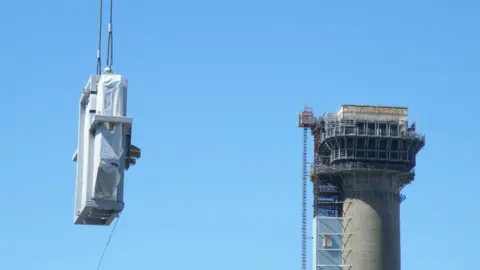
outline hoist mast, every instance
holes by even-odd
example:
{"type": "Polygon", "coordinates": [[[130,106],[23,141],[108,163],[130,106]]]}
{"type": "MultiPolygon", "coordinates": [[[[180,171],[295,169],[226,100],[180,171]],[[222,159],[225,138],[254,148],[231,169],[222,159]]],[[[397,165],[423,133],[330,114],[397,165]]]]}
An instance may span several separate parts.
{"type": "Polygon", "coordinates": [[[131,144],[132,126],[133,121],[131,117],[127,117],[127,94],[128,82],[127,78],[112,71],[113,59],[113,0],[110,0],[110,12],[108,30],[108,41],[106,66],[102,74],[101,48],[103,1],[100,0],[100,22],[97,55],[97,64],[96,75],[90,76],[87,85],[83,88],[79,108],[78,143],[73,159],[76,163],[77,170],[76,175],[76,193],[74,219],[74,224],[95,225],[109,225],[120,214],[124,207],[123,195],[124,185],[124,173],[141,155],[141,150],[131,144]]]}
{"type": "Polygon", "coordinates": [[[298,126],[303,129],[303,141],[302,164],[303,173],[302,176],[302,208],[301,231],[301,270],[306,270],[307,266],[307,202],[307,196],[308,162],[307,158],[308,150],[307,152],[308,140],[308,133],[309,129],[313,126],[314,120],[312,109],[306,106],[305,105],[304,111],[299,115],[299,119],[298,126]]]}

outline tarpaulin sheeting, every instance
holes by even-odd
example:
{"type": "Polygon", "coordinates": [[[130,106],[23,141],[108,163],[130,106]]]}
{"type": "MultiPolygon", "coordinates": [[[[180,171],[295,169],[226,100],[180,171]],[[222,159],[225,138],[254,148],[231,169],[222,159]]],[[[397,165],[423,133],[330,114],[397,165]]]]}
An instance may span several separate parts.
{"type": "MultiPolygon", "coordinates": [[[[98,126],[96,130],[95,137],[94,170],[94,178],[96,178],[94,193],[94,199],[115,200],[117,188],[121,180],[122,174],[124,167],[124,154],[123,129],[121,124],[116,124],[106,123],[98,126]]],[[[105,74],[100,77],[97,89],[97,105],[96,112],[98,115],[115,116],[125,116],[126,110],[126,99],[127,83],[126,79],[119,75],[113,74],[105,74]]]]}

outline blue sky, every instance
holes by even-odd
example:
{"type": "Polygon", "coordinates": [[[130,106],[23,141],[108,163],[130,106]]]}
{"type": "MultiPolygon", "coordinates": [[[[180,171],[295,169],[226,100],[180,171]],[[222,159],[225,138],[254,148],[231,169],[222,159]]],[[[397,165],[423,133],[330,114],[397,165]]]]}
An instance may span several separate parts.
{"type": "MultiPolygon", "coordinates": [[[[336,1],[305,1],[259,0],[230,1],[190,0],[134,1],[116,0],[115,5],[115,55],[114,70],[129,77],[129,115],[134,117],[134,143],[143,149],[143,157],[127,175],[125,195],[126,207],[106,255],[101,269],[269,269],[288,270],[300,268],[301,163],[302,131],[296,127],[297,114],[307,102],[319,113],[336,110],[342,103],[397,105],[410,107],[410,115],[420,131],[427,134],[427,147],[419,154],[416,181],[404,190],[407,199],[402,205],[402,269],[418,270],[429,269],[447,270],[471,267],[471,260],[480,254],[478,229],[480,222],[476,200],[480,184],[476,176],[478,150],[477,127],[480,62],[480,39],[478,34],[480,3],[472,0],[336,1]]],[[[95,54],[97,39],[98,1],[25,1],[3,0],[0,4],[0,28],[3,38],[0,47],[0,70],[3,94],[0,103],[3,145],[0,208],[0,268],[15,270],[94,270],[111,228],[73,226],[75,165],[70,159],[76,146],[78,102],[81,89],[95,69],[95,54]]]]}

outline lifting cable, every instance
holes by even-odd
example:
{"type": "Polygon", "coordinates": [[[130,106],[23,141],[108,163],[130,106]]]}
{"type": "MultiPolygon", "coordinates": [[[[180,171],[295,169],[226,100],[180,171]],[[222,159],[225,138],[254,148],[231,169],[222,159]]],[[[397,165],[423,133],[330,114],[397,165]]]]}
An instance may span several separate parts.
{"type": "MultiPolygon", "coordinates": [[[[113,64],[113,0],[110,0],[110,9],[108,29],[108,40],[106,60],[106,70],[110,71],[113,64]]],[[[103,10],[103,0],[100,0],[100,4],[99,27],[99,32],[97,54],[97,63],[96,74],[101,76],[101,72],[102,63],[101,59],[102,39],[103,10]]],[[[101,266],[105,254],[117,225],[121,215],[118,215],[112,230],[111,231],[97,266],[97,270],[99,270],[101,266]]]]}
{"type": "MultiPolygon", "coordinates": [[[[108,31],[108,40],[107,49],[106,62],[106,66],[110,71],[113,64],[113,0],[110,0],[109,18],[108,31]]],[[[99,27],[98,45],[97,52],[97,61],[96,74],[101,76],[102,69],[101,71],[102,65],[101,55],[102,45],[102,36],[103,14],[103,0],[100,0],[100,4],[99,27]]]]}
{"type": "Polygon", "coordinates": [[[99,19],[100,17],[99,24],[99,35],[98,39],[97,58],[97,64],[96,75],[100,75],[101,73],[101,49],[102,33],[102,29],[103,5],[103,0],[100,0],[100,12],[99,19]]]}
{"type": "Polygon", "coordinates": [[[113,0],[110,0],[110,13],[108,29],[108,38],[107,55],[106,64],[111,70],[111,66],[113,65],[113,0]]]}

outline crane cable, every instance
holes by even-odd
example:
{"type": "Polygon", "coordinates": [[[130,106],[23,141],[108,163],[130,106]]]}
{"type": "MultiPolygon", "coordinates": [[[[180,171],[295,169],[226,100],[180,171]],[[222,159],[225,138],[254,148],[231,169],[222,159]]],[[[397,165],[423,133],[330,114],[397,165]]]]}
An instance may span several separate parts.
{"type": "MultiPolygon", "coordinates": [[[[113,0],[110,0],[109,16],[108,33],[107,55],[106,56],[106,68],[110,71],[113,64],[113,0]]],[[[96,75],[101,75],[102,59],[101,60],[102,40],[102,36],[103,14],[103,0],[100,0],[100,4],[99,27],[98,45],[97,52],[97,60],[96,75]]]]}
{"type": "Polygon", "coordinates": [[[98,46],[97,51],[97,60],[96,75],[100,75],[101,73],[101,46],[102,36],[103,10],[103,0],[100,0],[100,3],[99,28],[98,46]]]}
{"type": "MultiPolygon", "coordinates": [[[[110,0],[110,9],[108,29],[108,40],[106,60],[106,70],[110,71],[113,64],[113,0],[110,0]]],[[[99,32],[97,54],[97,63],[96,74],[101,76],[101,69],[102,63],[101,59],[102,39],[103,10],[103,0],[100,0],[100,4],[99,27],[99,32]]],[[[101,266],[105,254],[117,225],[121,215],[118,215],[113,228],[110,233],[107,241],[97,266],[97,270],[99,270],[101,266]]]]}
{"type": "Polygon", "coordinates": [[[108,30],[108,37],[107,56],[106,63],[107,67],[111,69],[111,67],[113,64],[113,0],[110,0],[110,12],[108,30]]]}

